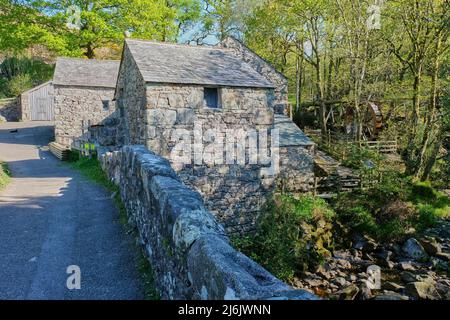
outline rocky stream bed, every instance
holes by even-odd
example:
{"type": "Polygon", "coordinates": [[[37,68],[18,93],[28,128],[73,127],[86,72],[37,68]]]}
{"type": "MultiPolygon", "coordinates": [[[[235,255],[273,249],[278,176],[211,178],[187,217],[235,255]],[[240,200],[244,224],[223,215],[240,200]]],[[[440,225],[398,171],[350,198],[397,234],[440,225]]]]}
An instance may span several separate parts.
{"type": "Polygon", "coordinates": [[[420,299],[443,300],[450,300],[450,281],[449,277],[450,253],[450,221],[444,220],[436,227],[427,230],[419,236],[411,236],[407,240],[397,243],[381,244],[370,238],[358,236],[354,237],[349,248],[335,250],[332,257],[319,267],[315,272],[307,273],[301,278],[297,278],[293,283],[295,287],[305,289],[325,298],[344,300],[416,300],[420,299]]]}

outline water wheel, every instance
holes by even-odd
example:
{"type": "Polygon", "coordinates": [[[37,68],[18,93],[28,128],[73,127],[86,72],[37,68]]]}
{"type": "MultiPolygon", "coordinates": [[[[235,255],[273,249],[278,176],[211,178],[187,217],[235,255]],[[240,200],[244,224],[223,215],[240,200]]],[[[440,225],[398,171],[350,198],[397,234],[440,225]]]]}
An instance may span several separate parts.
{"type": "MultiPolygon", "coordinates": [[[[376,140],[378,136],[381,131],[383,124],[383,117],[380,108],[374,102],[369,102],[361,106],[361,115],[362,137],[363,140],[376,140]]],[[[356,119],[353,108],[348,108],[345,115],[345,129],[347,134],[355,134],[357,126],[356,119]]]]}
{"type": "Polygon", "coordinates": [[[382,121],[383,119],[380,108],[373,102],[368,102],[363,111],[362,122],[362,130],[363,138],[367,140],[373,140],[377,138],[382,128],[382,121]]]}

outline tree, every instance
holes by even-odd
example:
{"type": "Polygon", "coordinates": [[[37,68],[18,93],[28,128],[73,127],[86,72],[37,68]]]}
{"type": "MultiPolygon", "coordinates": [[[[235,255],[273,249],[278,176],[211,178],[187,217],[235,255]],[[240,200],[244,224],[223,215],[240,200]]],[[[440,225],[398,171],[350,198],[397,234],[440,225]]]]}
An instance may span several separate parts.
{"type": "Polygon", "coordinates": [[[119,45],[123,40],[125,32],[129,33],[135,38],[150,39],[164,41],[176,41],[179,35],[185,28],[185,24],[191,24],[200,16],[200,0],[98,0],[94,1],[90,0],[34,0],[28,1],[0,0],[5,2],[5,9],[0,17],[6,24],[11,36],[0,42],[3,49],[18,47],[22,49],[36,43],[44,44],[60,54],[78,56],[83,55],[89,58],[94,58],[96,49],[107,46],[119,45]],[[14,37],[27,34],[27,37],[21,36],[20,46],[14,43],[14,37]]]}

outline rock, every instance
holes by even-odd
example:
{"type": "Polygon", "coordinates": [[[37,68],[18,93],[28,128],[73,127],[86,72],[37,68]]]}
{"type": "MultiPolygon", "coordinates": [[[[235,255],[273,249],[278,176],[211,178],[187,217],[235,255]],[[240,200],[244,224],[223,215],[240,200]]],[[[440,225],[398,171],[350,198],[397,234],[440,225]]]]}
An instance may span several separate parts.
{"type": "Polygon", "coordinates": [[[383,250],[376,253],[375,252],[375,257],[376,257],[381,260],[392,260],[393,256],[393,252],[388,250],[383,250]]]}
{"type": "Polygon", "coordinates": [[[403,251],[407,256],[416,260],[423,260],[427,258],[428,257],[425,251],[425,250],[419,242],[414,238],[409,238],[405,243],[402,248],[403,251]]]}
{"type": "Polygon", "coordinates": [[[357,277],[354,275],[350,275],[349,278],[349,280],[353,282],[356,281],[357,281],[357,277]]]}
{"type": "Polygon", "coordinates": [[[329,279],[332,277],[330,273],[326,268],[324,265],[321,265],[316,268],[316,274],[322,277],[322,278],[329,279]]]}
{"type": "Polygon", "coordinates": [[[308,279],[304,279],[304,283],[305,281],[309,286],[314,287],[323,285],[322,280],[315,279],[311,279],[307,278],[308,279]]]}
{"type": "Polygon", "coordinates": [[[359,289],[358,300],[368,300],[372,298],[372,293],[370,289],[365,282],[364,282],[360,284],[359,289]]]}
{"type": "Polygon", "coordinates": [[[400,276],[403,282],[404,281],[406,283],[415,282],[417,280],[417,276],[413,274],[412,273],[407,271],[404,271],[400,273],[400,276]]]}
{"type": "Polygon", "coordinates": [[[336,300],[354,300],[357,295],[359,291],[359,290],[358,286],[354,285],[349,286],[337,292],[330,296],[331,299],[336,300]]]}
{"type": "Polygon", "coordinates": [[[429,281],[423,281],[419,282],[416,282],[408,283],[405,290],[407,294],[417,299],[422,299],[437,300],[441,299],[441,298],[434,285],[429,281]]]}
{"type": "Polygon", "coordinates": [[[365,237],[360,237],[356,238],[354,243],[353,246],[354,249],[360,250],[364,252],[371,252],[378,248],[378,244],[373,239],[367,236],[363,236],[365,237]]]}
{"type": "Polygon", "coordinates": [[[450,293],[450,286],[446,284],[439,282],[437,283],[436,283],[435,287],[437,291],[440,295],[445,297],[447,293],[450,293]]]}
{"type": "Polygon", "coordinates": [[[420,243],[428,254],[431,255],[435,255],[443,251],[441,246],[435,239],[431,238],[429,239],[420,239],[419,241],[420,243]]]}
{"type": "Polygon", "coordinates": [[[435,256],[445,261],[450,261],[450,253],[442,252],[438,252],[440,253],[435,254],[435,256]]]}
{"type": "Polygon", "coordinates": [[[344,259],[336,259],[337,264],[341,267],[345,269],[351,269],[352,267],[351,263],[348,261],[344,259]]]}
{"type": "Polygon", "coordinates": [[[4,117],[0,115],[0,122],[7,122],[7,119],[4,117]]]}
{"type": "Polygon", "coordinates": [[[393,282],[386,282],[383,284],[383,288],[387,290],[397,292],[401,291],[405,289],[405,287],[393,282]]]}
{"type": "Polygon", "coordinates": [[[389,260],[379,260],[379,264],[384,267],[390,269],[394,269],[394,268],[396,264],[393,262],[389,260]]]}
{"type": "Polygon", "coordinates": [[[374,300],[409,300],[409,297],[392,291],[384,291],[383,293],[375,297],[374,300]]]}
{"type": "Polygon", "coordinates": [[[399,263],[400,269],[404,270],[405,271],[415,271],[416,269],[413,265],[411,261],[403,261],[399,263]]]}
{"type": "Polygon", "coordinates": [[[342,287],[347,285],[349,283],[342,277],[338,277],[334,279],[333,282],[342,287]]]}
{"type": "Polygon", "coordinates": [[[375,261],[375,258],[374,260],[373,256],[366,252],[363,253],[363,258],[366,260],[370,261],[371,263],[375,261]]]}

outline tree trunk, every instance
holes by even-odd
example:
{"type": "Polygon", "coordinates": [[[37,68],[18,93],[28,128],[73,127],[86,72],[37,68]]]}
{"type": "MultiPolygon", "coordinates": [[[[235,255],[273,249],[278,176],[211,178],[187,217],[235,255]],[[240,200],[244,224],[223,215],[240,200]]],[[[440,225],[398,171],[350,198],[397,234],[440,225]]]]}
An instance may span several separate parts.
{"type": "MultiPolygon", "coordinates": [[[[415,175],[417,178],[421,176],[423,180],[425,167],[424,169],[425,162],[426,152],[428,148],[430,137],[431,132],[434,125],[437,105],[438,85],[438,76],[440,64],[440,60],[441,38],[439,34],[436,43],[435,51],[436,53],[435,57],[432,71],[431,86],[431,92],[429,109],[426,116],[424,134],[422,142],[421,149],[419,153],[419,157],[417,165],[417,170],[415,175]]],[[[435,143],[440,145],[442,141],[436,141],[435,143]]]]}
{"type": "Polygon", "coordinates": [[[93,48],[91,43],[90,43],[86,46],[86,50],[85,55],[88,59],[94,59],[95,57],[95,55],[94,48],[93,48]]]}
{"type": "Polygon", "coordinates": [[[410,122],[411,130],[408,139],[408,143],[406,155],[406,173],[410,175],[416,174],[417,170],[417,149],[415,145],[420,114],[420,100],[421,78],[421,72],[420,67],[414,75],[413,90],[413,108],[410,122]]]}

